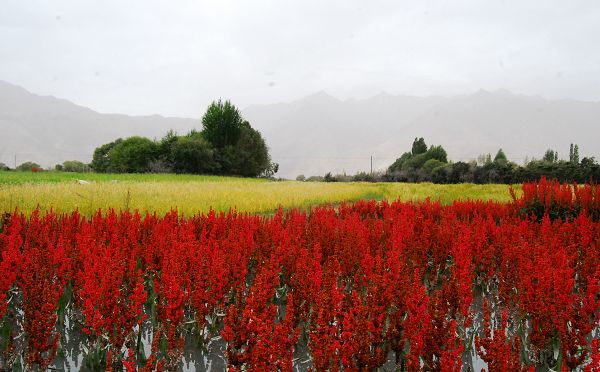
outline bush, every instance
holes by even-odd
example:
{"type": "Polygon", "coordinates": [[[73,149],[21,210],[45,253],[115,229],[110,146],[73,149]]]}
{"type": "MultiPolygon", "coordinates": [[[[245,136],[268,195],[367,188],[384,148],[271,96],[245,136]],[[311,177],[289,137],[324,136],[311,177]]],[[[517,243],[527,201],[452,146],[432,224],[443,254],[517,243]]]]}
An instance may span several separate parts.
{"type": "Polygon", "coordinates": [[[32,162],[25,162],[16,167],[17,172],[18,171],[25,171],[38,172],[42,171],[42,169],[40,165],[36,163],[32,162]]]}
{"type": "Polygon", "coordinates": [[[171,156],[173,163],[173,168],[176,173],[188,173],[192,174],[213,173],[218,166],[215,162],[214,157],[214,152],[209,143],[198,134],[192,134],[191,136],[179,137],[172,146],[171,151],[171,156]]]}
{"type": "Polygon", "coordinates": [[[323,178],[323,181],[326,182],[337,182],[337,179],[330,173],[332,172],[327,172],[323,178]]]}
{"type": "MultiPolygon", "coordinates": [[[[96,172],[139,173],[151,172],[162,173],[169,172],[197,174],[217,174],[238,175],[248,177],[273,177],[278,170],[278,164],[271,161],[267,146],[260,133],[241,117],[239,110],[228,101],[216,101],[211,104],[202,118],[203,130],[200,132],[193,130],[185,136],[179,136],[171,130],[158,142],[142,137],[131,137],[125,140],[120,139],[96,148],[91,166],[96,172]]],[[[63,163],[58,169],[65,167],[63,163]]]]}
{"type": "Polygon", "coordinates": [[[228,162],[229,168],[223,170],[227,173],[249,177],[257,177],[268,171],[271,161],[266,144],[260,133],[251,127],[248,122],[244,122],[241,127],[238,139],[234,146],[227,146],[224,152],[228,162]]]}
{"type": "Polygon", "coordinates": [[[358,173],[352,177],[352,180],[356,182],[376,182],[375,177],[374,175],[366,172],[360,172],[358,173]]]}
{"type": "Polygon", "coordinates": [[[61,166],[60,164],[55,167],[56,170],[67,172],[75,172],[79,173],[88,172],[91,170],[90,166],[80,161],[74,160],[70,161],[65,161],[61,166]]]}
{"type": "Polygon", "coordinates": [[[158,158],[158,145],[153,141],[143,137],[135,136],[127,139],[119,143],[111,149],[109,153],[110,159],[110,165],[113,170],[119,173],[145,173],[150,171],[150,164],[158,158]]]}
{"type": "Polygon", "coordinates": [[[430,172],[434,170],[434,168],[437,168],[446,165],[446,163],[441,161],[437,159],[433,159],[433,158],[428,160],[423,164],[422,168],[425,170],[430,172]]]}
{"type": "Polygon", "coordinates": [[[120,138],[114,141],[103,145],[95,149],[91,166],[94,171],[100,173],[105,173],[114,172],[115,168],[111,156],[111,151],[124,140],[120,138]]]}

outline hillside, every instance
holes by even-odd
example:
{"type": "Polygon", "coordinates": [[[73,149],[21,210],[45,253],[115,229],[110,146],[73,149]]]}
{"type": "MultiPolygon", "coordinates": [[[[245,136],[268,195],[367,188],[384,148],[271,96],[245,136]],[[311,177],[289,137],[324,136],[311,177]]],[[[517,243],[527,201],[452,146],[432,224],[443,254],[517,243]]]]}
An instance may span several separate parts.
{"type": "Polygon", "coordinates": [[[559,151],[560,157],[567,157],[570,143],[579,143],[581,156],[600,156],[597,140],[600,136],[600,103],[567,100],[553,101],[537,97],[516,95],[505,91],[490,92],[481,90],[471,95],[423,98],[397,95],[382,94],[368,99],[340,101],[324,93],[313,95],[291,103],[248,107],[244,112],[247,119],[264,134],[283,172],[290,177],[302,173],[306,175],[323,174],[328,171],[353,173],[359,170],[369,170],[370,156],[374,155],[374,169],[384,169],[402,153],[408,151],[415,137],[425,137],[427,144],[442,144],[452,160],[471,160],[484,153],[495,153],[501,146],[511,160],[521,163],[528,157],[540,158],[549,147],[559,151]]]}
{"type": "MultiPolygon", "coordinates": [[[[366,99],[339,100],[323,91],[289,103],[250,106],[243,110],[243,116],[265,136],[274,160],[280,164],[279,177],[294,178],[297,174],[314,175],[331,171],[352,173],[370,168],[370,155],[374,156],[374,169],[383,169],[393,162],[401,153],[409,149],[414,137],[425,137],[428,144],[442,144],[452,160],[470,160],[483,153],[494,153],[501,146],[510,159],[520,163],[527,157],[540,157],[547,148],[554,148],[563,157],[567,157],[570,142],[579,143],[581,156],[600,156],[597,140],[600,136],[600,103],[567,100],[553,101],[538,97],[516,95],[506,91],[487,92],[482,90],[470,95],[447,97],[418,97],[382,94],[366,99]]],[[[135,135],[160,138],[170,129],[183,133],[200,126],[200,119],[167,118],[160,116],[129,116],[117,114],[103,114],[56,97],[35,95],[17,86],[0,81],[0,161],[12,166],[17,153],[17,164],[30,159],[48,167],[71,158],[89,161],[95,147],[120,137],[135,135]]]]}
{"type": "Polygon", "coordinates": [[[2,131],[0,138],[0,161],[12,167],[17,155],[17,164],[26,161],[35,161],[44,166],[50,166],[71,159],[90,161],[95,147],[120,137],[139,135],[161,138],[169,129],[185,132],[200,125],[199,120],[175,118],[166,118],[158,115],[146,116],[131,116],[116,114],[102,114],[68,101],[50,96],[41,96],[33,94],[20,87],[0,81],[0,127],[2,131]]]}

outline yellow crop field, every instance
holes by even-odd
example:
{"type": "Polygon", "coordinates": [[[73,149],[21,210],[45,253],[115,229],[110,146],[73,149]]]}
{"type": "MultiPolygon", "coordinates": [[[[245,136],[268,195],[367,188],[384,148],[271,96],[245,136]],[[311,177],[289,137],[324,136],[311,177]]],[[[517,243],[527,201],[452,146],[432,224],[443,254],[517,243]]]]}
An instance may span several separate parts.
{"type": "Polygon", "coordinates": [[[189,215],[210,210],[225,211],[233,208],[240,212],[257,213],[271,213],[279,208],[305,208],[316,205],[356,201],[362,199],[418,201],[428,198],[446,203],[461,199],[508,201],[510,197],[507,185],[474,185],[470,184],[450,185],[387,183],[334,183],[261,180],[207,176],[198,177],[186,176],[179,178],[172,176],[161,176],[152,177],[146,176],[117,177],[102,176],[82,184],[71,178],[31,180],[20,182],[0,182],[0,211],[9,212],[16,208],[28,213],[38,207],[42,210],[52,209],[58,212],[68,212],[78,209],[83,215],[89,215],[99,209],[125,209],[155,212],[163,214],[174,208],[181,213],[189,215]]]}

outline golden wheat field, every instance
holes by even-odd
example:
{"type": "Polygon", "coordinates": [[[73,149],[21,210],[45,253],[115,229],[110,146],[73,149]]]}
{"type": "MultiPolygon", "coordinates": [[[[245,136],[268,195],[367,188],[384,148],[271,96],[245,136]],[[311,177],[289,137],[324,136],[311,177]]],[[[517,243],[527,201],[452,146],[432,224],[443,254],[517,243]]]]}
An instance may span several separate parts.
{"type": "Polygon", "coordinates": [[[508,201],[510,197],[507,185],[474,185],[470,184],[450,185],[387,183],[336,183],[281,181],[210,176],[136,175],[52,174],[41,175],[0,172],[0,211],[9,212],[16,208],[28,213],[37,208],[44,210],[52,209],[58,212],[69,212],[76,209],[86,216],[100,209],[125,209],[154,212],[162,215],[173,208],[186,215],[212,210],[227,211],[231,208],[240,212],[257,213],[271,213],[280,208],[306,208],[317,205],[356,201],[362,199],[418,201],[428,198],[450,204],[454,200],[476,199],[483,200],[508,201]]]}

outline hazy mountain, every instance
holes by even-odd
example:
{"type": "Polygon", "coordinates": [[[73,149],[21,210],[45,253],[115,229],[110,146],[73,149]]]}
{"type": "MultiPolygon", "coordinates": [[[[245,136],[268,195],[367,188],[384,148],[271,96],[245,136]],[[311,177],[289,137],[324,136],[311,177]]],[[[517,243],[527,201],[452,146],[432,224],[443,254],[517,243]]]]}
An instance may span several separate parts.
{"type": "Polygon", "coordinates": [[[381,94],[368,99],[340,101],[322,92],[287,104],[259,105],[248,107],[244,112],[245,117],[266,137],[283,176],[323,174],[328,171],[353,173],[359,170],[369,170],[370,156],[374,157],[374,169],[384,169],[404,152],[409,150],[415,137],[424,137],[428,144],[442,144],[452,160],[471,160],[484,153],[494,154],[501,147],[510,159],[520,164],[528,157],[541,158],[548,148],[556,149],[561,157],[568,158],[569,145],[573,142],[579,144],[581,156],[600,156],[600,103],[568,100],[552,101],[537,97],[516,95],[503,90],[491,92],[481,90],[471,95],[423,98],[398,95],[381,94]]]}
{"type": "Polygon", "coordinates": [[[89,162],[96,147],[120,137],[138,135],[161,138],[170,128],[183,133],[194,127],[200,128],[200,121],[196,119],[166,118],[158,115],[146,116],[129,116],[117,114],[102,114],[68,101],[50,96],[41,96],[30,93],[20,87],[0,81],[0,161],[12,167],[16,158],[17,164],[27,161],[34,161],[46,167],[68,160],[76,159],[89,162]]]}
{"type": "Polygon", "coordinates": [[[378,148],[385,145],[393,138],[402,138],[403,130],[425,113],[448,101],[448,99],[435,97],[427,98],[381,94],[368,99],[341,101],[323,92],[319,92],[296,101],[283,104],[250,106],[243,111],[244,117],[266,137],[274,159],[279,163],[282,176],[292,178],[299,174],[312,175],[322,175],[328,171],[353,173],[359,170],[369,170],[371,155],[375,156],[374,168],[386,167],[399,155],[402,148],[383,154],[378,148]]]}
{"type": "MultiPolygon", "coordinates": [[[[409,150],[415,136],[425,137],[427,144],[442,144],[452,160],[471,160],[483,153],[495,153],[501,146],[510,159],[522,163],[526,156],[540,158],[547,148],[558,150],[561,157],[568,157],[569,143],[579,143],[581,156],[600,156],[600,103],[566,100],[552,101],[537,97],[516,95],[505,91],[480,91],[470,95],[426,98],[399,95],[381,94],[367,99],[342,101],[322,92],[288,103],[251,106],[243,110],[243,115],[266,138],[274,160],[280,164],[279,176],[293,178],[299,174],[322,175],[328,171],[352,173],[370,168],[370,156],[374,156],[374,169],[384,169],[402,153],[409,150]]],[[[17,153],[17,164],[31,159],[47,167],[71,159],[90,160],[95,147],[120,137],[135,135],[160,138],[171,128],[182,134],[201,125],[199,119],[165,118],[157,115],[138,117],[114,114],[102,114],[61,99],[33,94],[11,84],[0,82],[0,161],[12,166],[17,153]]]]}

